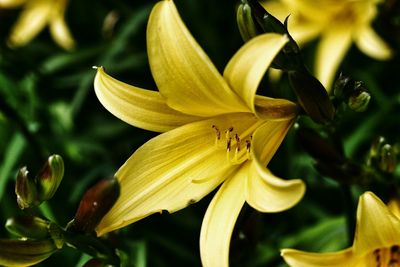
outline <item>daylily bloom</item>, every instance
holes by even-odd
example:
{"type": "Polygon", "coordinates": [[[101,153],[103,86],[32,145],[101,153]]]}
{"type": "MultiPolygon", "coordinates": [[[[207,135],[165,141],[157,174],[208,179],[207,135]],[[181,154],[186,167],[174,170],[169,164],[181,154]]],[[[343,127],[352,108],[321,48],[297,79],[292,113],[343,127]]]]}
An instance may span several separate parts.
{"type": "Polygon", "coordinates": [[[55,42],[64,49],[69,50],[73,48],[75,44],[74,40],[66,24],[64,17],[68,0],[0,0],[0,8],[15,8],[23,5],[23,9],[18,20],[12,29],[8,42],[9,46],[14,47],[22,46],[28,43],[44,29],[48,24],[50,33],[55,42]]]}
{"type": "Polygon", "coordinates": [[[120,184],[120,197],[95,230],[100,235],[125,226],[154,213],[163,211],[174,212],[198,201],[221,184],[206,213],[201,230],[200,247],[203,266],[228,266],[229,244],[235,222],[245,201],[260,212],[277,212],[288,209],[297,203],[304,194],[305,186],[301,180],[283,180],[276,177],[265,168],[276,151],[293,122],[297,112],[297,105],[285,99],[276,99],[256,95],[257,88],[262,77],[273,59],[288,41],[286,36],[275,34],[264,34],[249,42],[234,55],[221,76],[210,60],[191,35],[181,19],[173,2],[167,0],[157,3],[150,15],[147,32],[147,46],[150,67],[159,91],[146,90],[120,82],[107,75],[102,67],[98,68],[94,85],[97,96],[102,104],[117,117],[137,127],[163,133],[152,139],[139,148],[115,174],[120,184]]]}
{"type": "Polygon", "coordinates": [[[290,14],[288,28],[290,33],[299,44],[302,45],[318,37],[320,38],[316,52],[315,73],[324,86],[330,89],[340,64],[353,43],[354,42],[361,51],[369,56],[379,60],[386,60],[392,56],[392,51],[384,41],[380,38],[371,25],[377,14],[377,5],[382,1],[376,0],[321,0],[317,1],[307,0],[267,0],[262,3],[266,10],[282,21],[290,14]]]}
{"type": "Polygon", "coordinates": [[[387,206],[376,196],[370,192],[366,192],[360,197],[357,212],[357,223],[354,241],[352,247],[337,252],[323,253],[314,253],[306,252],[290,249],[282,249],[282,255],[287,263],[293,267],[360,267],[377,266],[384,267],[388,266],[392,267],[396,266],[400,266],[400,209],[398,201],[391,201],[387,206]]]}

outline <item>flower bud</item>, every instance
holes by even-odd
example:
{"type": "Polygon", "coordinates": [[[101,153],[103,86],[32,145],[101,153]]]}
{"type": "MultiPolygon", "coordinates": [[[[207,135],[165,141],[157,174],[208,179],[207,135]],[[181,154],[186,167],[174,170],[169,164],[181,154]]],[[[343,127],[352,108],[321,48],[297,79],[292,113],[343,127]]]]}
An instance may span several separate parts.
{"type": "Polygon", "coordinates": [[[37,175],[35,179],[38,189],[38,197],[41,202],[52,198],[54,194],[57,190],[60,184],[64,174],[64,165],[62,157],[58,155],[51,155],[48,159],[44,165],[41,170],[37,175]]]}
{"type": "Polygon", "coordinates": [[[250,6],[247,2],[246,0],[242,0],[242,3],[238,6],[237,13],[237,20],[238,28],[243,40],[246,42],[248,41],[252,38],[260,34],[261,34],[259,27],[254,21],[252,15],[252,11],[250,6]]]}
{"type": "Polygon", "coordinates": [[[30,266],[38,263],[44,260],[53,254],[57,249],[54,243],[51,239],[37,240],[8,240],[0,239],[0,266],[30,266]]]}
{"type": "Polygon", "coordinates": [[[17,202],[20,208],[23,209],[33,206],[38,205],[39,203],[37,196],[37,192],[36,185],[33,179],[30,178],[28,174],[29,174],[28,170],[27,170],[26,166],[22,168],[21,168],[18,173],[15,186],[15,192],[17,196],[17,202]]]}
{"type": "Polygon", "coordinates": [[[347,98],[348,95],[353,91],[354,87],[354,80],[349,77],[344,75],[341,72],[339,76],[336,80],[334,84],[334,88],[333,92],[335,97],[339,99],[342,99],[347,98]]]}
{"type": "Polygon", "coordinates": [[[292,87],[298,99],[300,104],[304,110],[315,122],[320,123],[326,123],[332,120],[335,114],[335,109],[323,85],[304,68],[303,70],[299,71],[289,71],[289,80],[292,87]]]}
{"type": "Polygon", "coordinates": [[[110,179],[104,179],[100,181],[92,187],[87,190],[80,202],[80,204],[73,221],[70,226],[74,230],[80,232],[88,233],[92,232],[102,219],[107,212],[109,211],[116,201],[119,196],[120,190],[119,184],[116,178],[110,179]]]}
{"type": "Polygon", "coordinates": [[[32,239],[43,239],[49,236],[48,228],[51,223],[38,217],[26,215],[16,216],[8,219],[5,225],[6,229],[11,233],[19,237],[27,238],[32,239]]]}
{"type": "Polygon", "coordinates": [[[358,80],[355,84],[355,88],[353,92],[350,95],[347,102],[349,107],[354,111],[358,112],[362,112],[366,110],[370,101],[371,97],[370,93],[367,91],[365,87],[363,82],[359,81],[358,80]]]}
{"type": "Polygon", "coordinates": [[[388,173],[392,173],[395,171],[397,164],[397,156],[393,148],[390,144],[385,144],[381,149],[380,153],[379,168],[384,172],[388,173]]]}

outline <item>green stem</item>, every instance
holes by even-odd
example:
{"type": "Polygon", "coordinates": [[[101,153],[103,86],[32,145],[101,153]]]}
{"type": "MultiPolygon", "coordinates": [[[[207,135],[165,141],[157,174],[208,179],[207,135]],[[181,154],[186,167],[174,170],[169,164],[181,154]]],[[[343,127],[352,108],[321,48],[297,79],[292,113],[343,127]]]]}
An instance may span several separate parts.
{"type": "Polygon", "coordinates": [[[81,234],[72,232],[67,230],[64,234],[64,238],[67,245],[85,253],[95,258],[100,259],[104,261],[108,264],[115,266],[120,266],[120,260],[117,254],[115,249],[110,247],[101,240],[94,236],[81,234]]]}
{"type": "Polygon", "coordinates": [[[348,245],[351,246],[354,238],[355,228],[356,223],[355,208],[351,191],[351,187],[348,185],[341,185],[341,188],[343,193],[343,197],[345,209],[346,217],[347,231],[348,241],[348,245]]]}

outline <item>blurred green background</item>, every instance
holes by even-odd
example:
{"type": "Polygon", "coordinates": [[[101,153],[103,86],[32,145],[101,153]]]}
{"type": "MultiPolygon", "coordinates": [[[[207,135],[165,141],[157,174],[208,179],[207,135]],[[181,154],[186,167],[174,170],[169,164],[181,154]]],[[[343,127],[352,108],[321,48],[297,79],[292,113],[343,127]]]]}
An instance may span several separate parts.
{"type": "MultiPolygon", "coordinates": [[[[150,89],[156,89],[147,61],[145,32],[148,15],[155,1],[70,0],[67,13],[67,22],[78,45],[73,52],[62,51],[52,40],[46,30],[26,46],[12,50],[5,45],[10,28],[17,19],[19,10],[0,10],[0,225],[4,224],[8,217],[23,213],[18,208],[14,191],[16,173],[20,167],[27,166],[33,176],[50,154],[59,153],[65,160],[65,176],[54,198],[41,206],[42,212],[49,218],[64,226],[73,218],[81,197],[87,188],[100,179],[112,175],[133,151],[155,134],[128,125],[108,113],[97,100],[93,90],[94,66],[104,66],[111,75],[130,84],[150,89]],[[104,19],[112,14],[118,19],[112,27],[104,28],[104,19]]],[[[269,166],[276,175],[286,178],[303,178],[307,184],[307,192],[300,204],[288,211],[276,214],[261,214],[246,206],[239,219],[231,244],[231,266],[285,266],[279,255],[279,248],[294,247],[311,251],[333,251],[350,245],[346,232],[345,210],[348,204],[341,187],[335,182],[319,175],[313,167],[313,159],[305,153],[292,130],[269,166]]],[[[344,140],[346,155],[357,161],[362,161],[373,139],[379,135],[385,135],[392,143],[399,142],[400,59],[397,53],[391,61],[379,62],[366,57],[353,47],[341,67],[344,73],[358,80],[363,80],[373,95],[369,109],[363,113],[347,112],[337,127],[344,140]]],[[[130,255],[134,266],[200,266],[198,243],[202,219],[213,193],[200,202],[174,214],[156,214],[124,229],[113,236],[113,241],[130,255]]],[[[236,26],[235,11],[238,2],[225,0],[184,1],[176,0],[176,4],[184,22],[221,72],[232,55],[243,43],[236,26]]],[[[374,25],[395,51],[399,51],[400,39],[398,10],[384,10],[374,25]]],[[[89,257],[72,249],[63,249],[39,266],[82,266],[89,257]]],[[[260,92],[274,95],[289,95],[287,81],[285,77],[278,85],[271,85],[265,79],[260,92]]],[[[304,58],[311,69],[316,43],[311,43],[304,49],[304,58]]],[[[353,209],[359,195],[366,188],[352,187],[352,201],[353,209]]],[[[369,188],[385,199],[385,188],[369,188]]],[[[9,238],[7,232],[0,226],[0,238],[9,238]]],[[[400,175],[397,167],[396,178],[400,175]]]]}

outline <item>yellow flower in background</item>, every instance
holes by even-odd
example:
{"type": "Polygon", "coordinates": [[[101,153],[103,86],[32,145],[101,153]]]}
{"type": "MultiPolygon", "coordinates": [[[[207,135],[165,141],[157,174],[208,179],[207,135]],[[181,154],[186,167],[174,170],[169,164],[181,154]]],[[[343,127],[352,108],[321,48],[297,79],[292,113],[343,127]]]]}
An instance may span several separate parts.
{"type": "Polygon", "coordinates": [[[69,50],[73,48],[75,44],[74,40],[67,26],[64,18],[67,4],[67,0],[0,0],[0,8],[13,8],[21,6],[23,7],[19,19],[13,27],[9,36],[8,43],[10,47],[17,47],[25,45],[41,32],[48,25],[50,33],[55,42],[64,49],[69,50]]]}
{"type": "Polygon", "coordinates": [[[102,67],[98,68],[94,84],[97,96],[102,104],[117,117],[137,127],[163,133],[152,139],[139,148],[115,174],[120,183],[121,193],[116,203],[100,223],[96,230],[99,235],[118,229],[152,214],[163,211],[174,212],[198,201],[222,184],[209,206],[202,225],[200,241],[201,256],[203,265],[221,267],[228,265],[230,239],[238,215],[245,202],[261,212],[277,212],[288,209],[297,203],[304,194],[305,186],[301,180],[283,180],[276,177],[265,168],[283,140],[297,113],[297,106],[288,100],[271,98],[255,95],[258,85],[274,57],[289,40],[285,35],[267,34],[255,38],[239,50],[229,62],[222,77],[182,22],[173,2],[166,0],[158,3],[151,12],[147,30],[147,48],[151,71],[159,91],[146,90],[123,83],[106,74],[102,67]]]}
{"type": "Polygon", "coordinates": [[[262,3],[266,10],[282,21],[290,14],[288,28],[290,33],[299,44],[302,45],[313,39],[320,37],[317,49],[315,67],[315,73],[317,77],[328,90],[330,89],[341,62],[350,48],[353,42],[361,51],[369,56],[379,60],[386,60],[392,56],[392,51],[388,46],[378,35],[372,27],[372,23],[377,15],[377,5],[382,1],[376,0],[321,0],[317,1],[309,0],[264,0],[262,3]]]}
{"type": "Polygon", "coordinates": [[[391,267],[400,266],[400,209],[398,201],[391,201],[387,206],[376,196],[370,192],[366,192],[360,198],[357,213],[357,222],[354,240],[352,247],[337,252],[323,253],[314,253],[306,252],[290,249],[282,249],[282,255],[287,263],[293,267],[366,267],[370,266],[391,267]]]}

